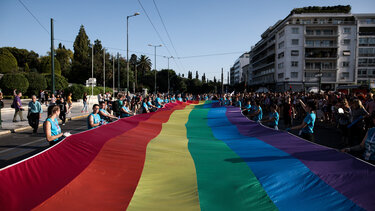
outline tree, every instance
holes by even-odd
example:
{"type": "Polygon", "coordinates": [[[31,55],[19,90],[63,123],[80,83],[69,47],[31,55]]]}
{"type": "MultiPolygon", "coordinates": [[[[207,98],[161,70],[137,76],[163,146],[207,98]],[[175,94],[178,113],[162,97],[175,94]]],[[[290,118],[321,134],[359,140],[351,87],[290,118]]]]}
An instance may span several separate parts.
{"type": "Polygon", "coordinates": [[[29,83],[26,77],[21,73],[8,73],[4,75],[0,81],[0,86],[3,90],[5,94],[12,94],[14,89],[16,89],[24,93],[26,92],[29,86],[29,83]]]}
{"type": "Polygon", "coordinates": [[[199,79],[199,75],[197,70],[196,73],[195,79],[199,79]]]}
{"type": "Polygon", "coordinates": [[[192,72],[190,71],[188,71],[188,79],[192,79],[192,72]]]}
{"type": "Polygon", "coordinates": [[[91,64],[90,60],[91,58],[91,54],[90,41],[86,33],[83,25],[81,25],[78,35],[77,35],[73,46],[74,48],[73,60],[72,65],[72,70],[69,79],[69,81],[78,83],[83,84],[91,75],[91,64]]]}
{"type": "Polygon", "coordinates": [[[12,72],[17,71],[18,68],[18,64],[16,59],[10,51],[5,48],[0,48],[0,73],[8,73],[12,72]]]}
{"type": "Polygon", "coordinates": [[[38,95],[39,91],[47,88],[47,85],[46,80],[44,76],[38,73],[34,72],[28,72],[30,73],[26,74],[26,77],[29,83],[28,91],[28,94],[33,95],[38,95]]]}
{"type": "Polygon", "coordinates": [[[145,55],[141,55],[139,59],[138,60],[137,70],[138,74],[137,78],[139,83],[139,87],[149,88],[153,87],[151,84],[151,79],[149,78],[152,78],[150,70],[152,65],[151,60],[145,55]]]}
{"type": "Polygon", "coordinates": [[[206,83],[206,79],[205,72],[202,76],[202,83],[206,83]]]}
{"type": "MultiPolygon", "coordinates": [[[[48,74],[52,74],[51,59],[51,57],[49,56],[43,56],[45,57],[41,57],[40,67],[41,73],[48,74]]],[[[55,58],[54,59],[55,75],[61,75],[61,69],[59,61],[55,58]]]]}
{"type": "Polygon", "coordinates": [[[217,81],[215,75],[214,78],[214,83],[218,82],[217,81]]]}
{"type": "Polygon", "coordinates": [[[65,76],[63,77],[68,77],[70,73],[72,64],[73,57],[73,53],[70,49],[66,49],[60,42],[56,51],[56,56],[55,58],[59,61],[61,69],[61,75],[65,76]]]}

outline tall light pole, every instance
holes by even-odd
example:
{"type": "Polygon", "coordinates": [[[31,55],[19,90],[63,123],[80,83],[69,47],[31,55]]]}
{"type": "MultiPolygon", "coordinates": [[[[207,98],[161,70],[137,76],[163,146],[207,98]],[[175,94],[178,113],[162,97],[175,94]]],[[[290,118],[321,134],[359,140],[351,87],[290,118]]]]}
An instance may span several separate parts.
{"type": "Polygon", "coordinates": [[[129,89],[129,48],[128,50],[129,45],[128,32],[129,18],[132,17],[139,15],[140,13],[137,12],[132,15],[128,16],[127,17],[127,92],[129,89]]]}
{"type": "Polygon", "coordinates": [[[168,75],[167,73],[168,83],[168,93],[169,95],[170,86],[170,82],[169,78],[170,80],[169,75],[169,59],[171,58],[175,58],[173,56],[167,57],[165,56],[163,57],[168,59],[168,73],[167,71],[168,75]]]}
{"type": "Polygon", "coordinates": [[[158,47],[162,47],[161,43],[160,45],[156,45],[148,44],[148,46],[154,47],[154,64],[155,76],[154,91],[155,95],[157,93],[156,90],[156,86],[157,88],[156,83],[156,72],[157,74],[156,69],[156,48],[158,47]]]}
{"type": "Polygon", "coordinates": [[[106,81],[105,76],[105,48],[103,48],[103,81],[104,93],[105,95],[105,79],[106,81]]]}

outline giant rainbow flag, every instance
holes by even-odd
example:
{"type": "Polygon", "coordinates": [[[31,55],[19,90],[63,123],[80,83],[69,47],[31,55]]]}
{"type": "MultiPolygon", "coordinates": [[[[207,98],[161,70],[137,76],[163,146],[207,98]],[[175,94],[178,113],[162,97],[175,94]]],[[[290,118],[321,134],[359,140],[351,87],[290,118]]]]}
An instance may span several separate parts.
{"type": "Polygon", "coordinates": [[[236,107],[220,107],[214,102],[200,102],[168,104],[164,109],[154,113],[138,115],[71,136],[53,147],[35,156],[0,171],[0,210],[171,210],[330,210],[375,210],[375,167],[338,151],[308,142],[282,131],[269,129],[246,119],[236,107]]]}

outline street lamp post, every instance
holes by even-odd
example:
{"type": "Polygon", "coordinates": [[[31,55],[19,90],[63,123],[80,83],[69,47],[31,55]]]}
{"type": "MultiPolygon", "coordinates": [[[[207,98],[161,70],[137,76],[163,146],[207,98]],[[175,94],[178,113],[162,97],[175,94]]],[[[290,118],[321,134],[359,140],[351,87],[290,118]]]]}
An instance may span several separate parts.
{"type": "Polygon", "coordinates": [[[170,85],[169,70],[169,59],[171,58],[175,58],[172,56],[168,57],[164,56],[164,58],[167,58],[168,62],[168,70],[167,74],[168,88],[168,95],[170,90],[170,85]]]}
{"type": "Polygon", "coordinates": [[[154,62],[155,76],[154,88],[154,92],[156,95],[157,91],[156,93],[156,86],[157,88],[156,83],[156,73],[157,75],[156,68],[156,48],[158,47],[162,47],[161,43],[160,45],[156,45],[148,44],[148,46],[153,47],[154,47],[154,62]]]}
{"type": "Polygon", "coordinates": [[[128,38],[128,32],[129,18],[132,17],[139,15],[140,13],[137,12],[132,15],[128,16],[127,17],[127,90],[129,90],[129,57],[128,53],[129,55],[129,51],[128,47],[129,45],[128,38]]]}

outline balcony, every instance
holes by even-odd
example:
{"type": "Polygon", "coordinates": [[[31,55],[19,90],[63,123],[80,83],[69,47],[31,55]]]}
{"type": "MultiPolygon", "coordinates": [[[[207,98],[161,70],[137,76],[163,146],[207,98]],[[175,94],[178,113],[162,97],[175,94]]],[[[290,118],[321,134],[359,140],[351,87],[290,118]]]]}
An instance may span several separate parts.
{"type": "MultiPolygon", "coordinates": [[[[321,82],[336,82],[336,72],[328,71],[324,72],[322,72],[321,82]]],[[[319,77],[316,77],[317,74],[319,74],[319,71],[314,71],[316,72],[305,72],[305,82],[319,82],[319,77]]]]}

